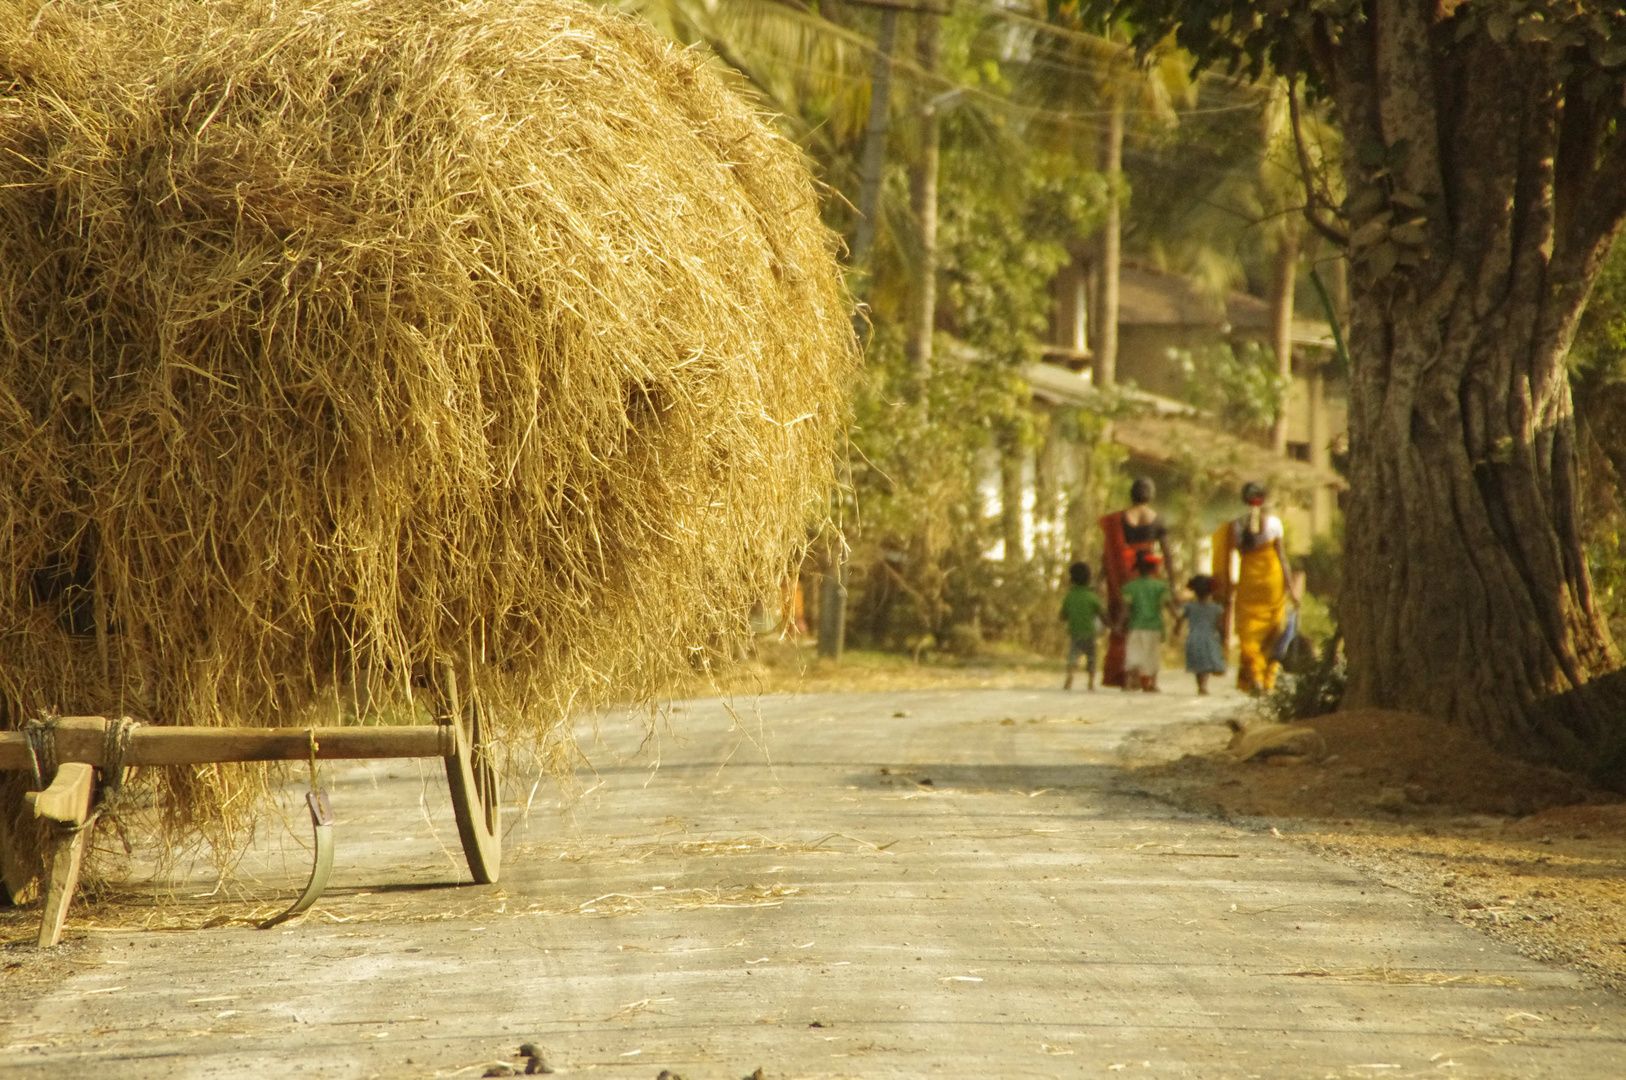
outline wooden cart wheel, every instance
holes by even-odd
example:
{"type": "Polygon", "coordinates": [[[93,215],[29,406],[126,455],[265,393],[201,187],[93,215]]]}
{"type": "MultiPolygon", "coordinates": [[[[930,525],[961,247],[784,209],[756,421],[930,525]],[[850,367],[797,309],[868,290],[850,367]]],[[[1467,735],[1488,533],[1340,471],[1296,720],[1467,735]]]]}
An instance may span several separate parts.
{"type": "Polygon", "coordinates": [[[484,729],[480,708],[472,701],[454,713],[452,725],[455,737],[455,752],[445,759],[449,787],[460,838],[472,876],[477,884],[492,884],[498,880],[501,860],[500,778],[491,758],[489,735],[484,729]]]}

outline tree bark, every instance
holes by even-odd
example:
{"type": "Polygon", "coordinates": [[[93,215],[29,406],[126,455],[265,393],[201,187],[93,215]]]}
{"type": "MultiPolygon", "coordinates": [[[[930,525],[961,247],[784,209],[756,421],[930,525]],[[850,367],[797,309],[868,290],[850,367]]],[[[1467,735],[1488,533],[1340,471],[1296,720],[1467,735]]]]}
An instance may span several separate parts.
{"type": "Polygon", "coordinates": [[[1063,506],[1058,483],[1058,460],[1065,444],[1055,431],[1053,424],[1047,424],[1040,445],[1033,453],[1034,471],[1033,487],[1035,502],[1033,517],[1036,529],[1035,550],[1042,562],[1053,566],[1067,555],[1063,517],[1063,506]]]}
{"type": "Polygon", "coordinates": [[[1097,386],[1110,386],[1116,382],[1116,366],[1118,349],[1119,295],[1121,271],[1121,218],[1122,156],[1125,118],[1122,96],[1115,93],[1111,105],[1107,130],[1104,137],[1102,168],[1108,182],[1108,193],[1101,247],[1100,295],[1096,353],[1094,360],[1094,379],[1097,386]]]}
{"type": "Polygon", "coordinates": [[[1591,123],[1578,85],[1568,85],[1556,51],[1496,42],[1483,32],[1458,39],[1455,25],[1437,20],[1433,5],[1373,0],[1367,21],[1330,50],[1329,80],[1345,131],[1350,205],[1374,207],[1354,228],[1351,309],[1350,474],[1342,617],[1352,678],[1345,704],[1408,708],[1462,723],[1504,748],[1571,768],[1591,768],[1608,755],[1614,783],[1623,782],[1618,750],[1626,741],[1620,703],[1554,710],[1538,703],[1618,665],[1618,654],[1595,605],[1581,542],[1574,428],[1565,358],[1592,281],[1626,211],[1626,142],[1604,143],[1604,125],[1591,123]],[[1361,153],[1386,147],[1382,168],[1361,153]],[[1393,218],[1362,231],[1382,210],[1393,218]]]}
{"type": "Polygon", "coordinates": [[[1272,426],[1272,446],[1276,453],[1285,454],[1287,450],[1287,426],[1288,396],[1292,375],[1292,331],[1297,262],[1299,251],[1299,237],[1296,228],[1287,227],[1279,235],[1274,260],[1269,304],[1271,342],[1277,361],[1277,372],[1283,395],[1272,426]]]}
{"type": "Polygon", "coordinates": [[[867,272],[877,232],[880,195],[884,172],[886,144],[889,124],[893,50],[895,44],[898,13],[896,8],[883,8],[871,73],[870,99],[859,170],[860,189],[857,220],[850,252],[850,265],[861,274],[867,272]]]}
{"type": "Polygon", "coordinates": [[[918,277],[906,344],[906,357],[912,371],[917,394],[923,397],[931,366],[936,303],[937,241],[937,196],[940,150],[940,122],[934,87],[929,77],[938,69],[941,16],[925,12],[921,17],[917,33],[916,63],[927,77],[920,89],[921,105],[918,119],[921,144],[919,160],[910,171],[911,209],[916,220],[920,245],[918,277]]]}
{"type": "MultiPolygon", "coordinates": [[[[882,12],[871,76],[871,92],[864,142],[861,150],[859,211],[850,252],[850,265],[859,276],[858,291],[867,296],[868,274],[876,236],[889,121],[893,54],[898,14],[896,8],[885,8],[882,12]]],[[[848,586],[848,565],[844,545],[833,545],[825,566],[820,589],[818,655],[838,661],[844,651],[848,586]]],[[[860,312],[853,313],[855,331],[863,341],[863,319],[860,312]]]]}
{"type": "Polygon", "coordinates": [[[1001,493],[1000,524],[1006,566],[1013,566],[1025,561],[1027,557],[1024,539],[1024,512],[1023,501],[1026,452],[1014,431],[1007,430],[1002,433],[999,444],[1000,488],[1001,493]]]}
{"type": "Polygon", "coordinates": [[[819,656],[838,661],[844,651],[848,584],[848,561],[838,544],[832,544],[822,563],[818,610],[817,649],[819,656]]]}

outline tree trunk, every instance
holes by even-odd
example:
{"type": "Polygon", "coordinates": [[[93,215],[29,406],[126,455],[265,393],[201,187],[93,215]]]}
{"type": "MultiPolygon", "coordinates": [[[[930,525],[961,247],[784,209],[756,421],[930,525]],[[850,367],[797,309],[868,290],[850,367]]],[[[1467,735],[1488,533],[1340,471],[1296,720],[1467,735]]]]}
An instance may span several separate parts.
{"type": "Polygon", "coordinates": [[[1007,566],[1014,566],[1026,560],[1023,523],[1024,516],[1023,497],[1024,492],[1025,452],[1014,431],[1007,430],[1002,435],[999,445],[1000,486],[1001,496],[1000,524],[1004,550],[1004,560],[1007,566]]]}
{"type": "Polygon", "coordinates": [[[844,650],[845,641],[848,574],[848,561],[838,545],[832,544],[822,562],[818,612],[817,650],[820,656],[828,659],[839,660],[844,650]]]}
{"type": "MultiPolygon", "coordinates": [[[[865,136],[861,154],[859,212],[850,253],[850,265],[859,276],[859,295],[867,295],[869,267],[876,237],[889,122],[892,64],[898,14],[894,7],[883,9],[871,77],[871,92],[865,136]]],[[[839,544],[832,547],[821,583],[818,652],[821,657],[839,661],[845,646],[848,568],[845,548],[839,544]]],[[[862,341],[863,318],[860,312],[853,313],[854,330],[862,341]]]]}
{"type": "Polygon", "coordinates": [[[917,393],[923,397],[931,366],[936,303],[937,239],[937,198],[940,146],[940,123],[933,85],[929,77],[938,69],[941,16],[931,13],[921,15],[916,44],[916,62],[926,77],[919,92],[922,99],[919,118],[921,146],[919,160],[910,172],[911,208],[916,219],[920,246],[919,269],[906,346],[906,356],[912,371],[917,393]]]}
{"type": "Polygon", "coordinates": [[[1277,374],[1282,386],[1282,399],[1272,426],[1272,446],[1276,453],[1285,454],[1287,450],[1287,424],[1288,396],[1292,375],[1292,331],[1297,260],[1299,252],[1299,237],[1296,229],[1286,227],[1279,236],[1274,261],[1269,303],[1271,343],[1277,360],[1277,374]]]}
{"type": "Polygon", "coordinates": [[[1097,386],[1110,386],[1116,382],[1116,365],[1118,349],[1119,296],[1121,261],[1121,219],[1122,157],[1125,118],[1122,97],[1115,94],[1111,106],[1108,127],[1104,139],[1102,168],[1108,182],[1108,195],[1101,247],[1100,296],[1096,351],[1094,361],[1094,379],[1097,386]]]}
{"type": "Polygon", "coordinates": [[[870,101],[860,161],[858,217],[850,251],[850,266],[861,274],[867,273],[878,227],[877,219],[884,172],[886,143],[889,124],[893,50],[895,42],[898,13],[896,8],[884,8],[881,13],[881,21],[871,73],[870,101]]]}
{"type": "Polygon", "coordinates": [[[1565,358],[1592,281],[1626,211],[1626,142],[1605,143],[1607,128],[1548,51],[1495,43],[1483,31],[1461,38],[1426,5],[1374,0],[1370,20],[1337,47],[1332,87],[1346,135],[1345,173],[1355,214],[1351,309],[1350,490],[1342,614],[1352,677],[1345,704],[1409,708],[1468,725],[1492,742],[1540,760],[1583,769],[1611,759],[1617,785],[1625,735],[1620,707],[1543,708],[1541,699],[1588,681],[1618,664],[1616,649],[1596,608],[1581,542],[1574,428],[1565,358]]]}
{"type": "Polygon", "coordinates": [[[1355,371],[1350,420],[1352,488],[1348,513],[1344,618],[1352,675],[1349,702],[1412,709],[1465,722],[1495,742],[1521,745],[1539,756],[1572,766],[1587,764],[1598,730],[1533,729],[1527,720],[1532,702],[1585,681],[1617,663],[1607,631],[1594,610],[1577,514],[1574,432],[1561,359],[1532,339],[1537,303],[1520,303],[1492,322],[1510,331],[1501,339],[1472,325],[1475,306],[1467,295],[1446,296],[1439,323],[1419,296],[1415,314],[1384,319],[1357,293],[1351,339],[1355,371]],[[1443,354],[1472,355],[1488,370],[1448,372],[1433,363],[1443,354]],[[1513,332],[1509,323],[1525,323],[1526,333],[1513,332]]]}
{"type": "Polygon", "coordinates": [[[1033,515],[1036,530],[1035,543],[1036,554],[1043,564],[1053,566],[1067,555],[1065,536],[1064,510],[1058,483],[1058,461],[1064,441],[1058,437],[1053,424],[1046,424],[1040,446],[1034,451],[1034,478],[1033,485],[1035,500],[1033,515]]]}

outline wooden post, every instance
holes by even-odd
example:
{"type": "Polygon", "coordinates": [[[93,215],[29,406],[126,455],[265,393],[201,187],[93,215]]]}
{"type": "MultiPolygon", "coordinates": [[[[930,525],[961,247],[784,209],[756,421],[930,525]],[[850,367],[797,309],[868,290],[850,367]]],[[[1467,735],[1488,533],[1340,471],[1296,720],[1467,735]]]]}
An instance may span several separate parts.
{"type": "Polygon", "coordinates": [[[81,762],[60,765],[51,783],[44,791],[27,793],[24,798],[33,806],[36,815],[53,821],[45,853],[46,873],[43,911],[38,943],[41,948],[54,947],[59,943],[65,921],[79,878],[85,846],[90,830],[84,827],[89,818],[94,778],[93,767],[81,762]]]}

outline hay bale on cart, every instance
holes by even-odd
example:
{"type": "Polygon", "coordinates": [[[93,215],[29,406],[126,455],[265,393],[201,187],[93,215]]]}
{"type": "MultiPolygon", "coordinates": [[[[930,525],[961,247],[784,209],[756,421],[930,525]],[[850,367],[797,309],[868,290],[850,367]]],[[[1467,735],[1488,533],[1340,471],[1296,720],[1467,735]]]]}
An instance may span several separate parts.
{"type": "MultiPolygon", "coordinates": [[[[335,722],[336,687],[365,720],[421,721],[451,661],[496,739],[563,760],[566,710],[608,700],[637,700],[726,651],[754,599],[773,593],[824,499],[856,354],[832,246],[799,152],[689,51],[674,48],[631,20],[568,0],[314,0],[296,5],[259,0],[22,0],[0,9],[0,566],[0,731],[50,713],[131,717],[145,725],[288,727],[335,722]]],[[[165,771],[161,796],[171,829],[208,826],[249,774],[197,768],[165,771]]]]}

